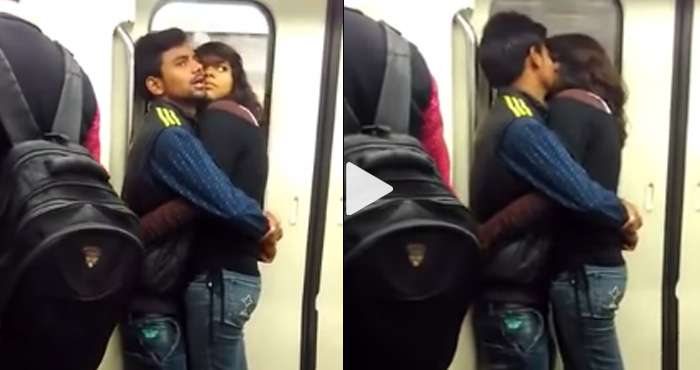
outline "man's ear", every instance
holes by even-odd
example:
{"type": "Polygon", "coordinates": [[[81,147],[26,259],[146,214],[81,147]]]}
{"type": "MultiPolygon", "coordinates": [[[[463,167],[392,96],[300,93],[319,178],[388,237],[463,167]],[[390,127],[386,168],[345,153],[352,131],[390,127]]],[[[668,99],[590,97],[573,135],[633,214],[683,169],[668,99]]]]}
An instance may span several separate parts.
{"type": "Polygon", "coordinates": [[[536,45],[534,45],[530,47],[528,55],[528,59],[531,64],[535,69],[539,69],[544,63],[544,59],[542,54],[542,50],[536,45]]]}
{"type": "Polygon", "coordinates": [[[147,77],[145,83],[146,83],[146,87],[150,93],[154,96],[162,96],[164,93],[164,84],[162,79],[157,77],[152,76],[148,76],[150,77],[147,77]]]}

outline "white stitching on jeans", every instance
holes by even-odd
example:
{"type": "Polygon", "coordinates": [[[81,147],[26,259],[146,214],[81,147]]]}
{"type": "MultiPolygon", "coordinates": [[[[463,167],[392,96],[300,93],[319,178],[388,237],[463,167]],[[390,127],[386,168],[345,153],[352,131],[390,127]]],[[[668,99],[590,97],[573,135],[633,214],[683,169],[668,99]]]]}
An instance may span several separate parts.
{"type": "Polygon", "coordinates": [[[248,318],[250,314],[248,311],[249,307],[253,305],[255,303],[254,302],[251,295],[249,294],[245,296],[245,297],[241,299],[241,301],[245,306],[241,312],[238,314],[248,318]]]}

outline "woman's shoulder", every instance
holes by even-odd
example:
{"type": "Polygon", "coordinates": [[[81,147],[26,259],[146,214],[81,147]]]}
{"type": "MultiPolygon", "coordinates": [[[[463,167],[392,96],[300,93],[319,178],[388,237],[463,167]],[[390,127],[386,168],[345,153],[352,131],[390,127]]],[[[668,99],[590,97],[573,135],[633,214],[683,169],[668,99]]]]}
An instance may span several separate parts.
{"type": "Polygon", "coordinates": [[[226,113],[237,120],[241,120],[246,123],[253,126],[259,126],[258,122],[252,113],[248,109],[234,101],[230,99],[220,99],[209,104],[205,110],[205,114],[208,112],[213,113],[217,112],[221,112],[226,113]]]}
{"type": "Polygon", "coordinates": [[[225,142],[229,145],[250,145],[255,145],[259,144],[259,136],[261,136],[261,129],[242,114],[237,111],[233,111],[228,109],[223,109],[219,106],[208,108],[201,112],[198,118],[197,123],[199,136],[203,143],[210,144],[213,142],[225,142]]]}
{"type": "Polygon", "coordinates": [[[549,103],[550,109],[579,109],[592,110],[609,115],[611,115],[612,111],[604,100],[599,96],[589,91],[581,89],[567,89],[556,94],[550,99],[549,103]]]}

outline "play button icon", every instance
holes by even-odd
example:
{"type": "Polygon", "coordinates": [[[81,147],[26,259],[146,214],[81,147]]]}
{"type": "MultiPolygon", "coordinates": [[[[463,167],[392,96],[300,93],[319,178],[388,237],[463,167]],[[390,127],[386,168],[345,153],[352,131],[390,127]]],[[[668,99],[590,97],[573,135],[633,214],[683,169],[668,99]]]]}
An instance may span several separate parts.
{"type": "Polygon", "coordinates": [[[345,201],[346,215],[351,215],[393,191],[393,187],[350,162],[346,162],[346,192],[345,201]]]}

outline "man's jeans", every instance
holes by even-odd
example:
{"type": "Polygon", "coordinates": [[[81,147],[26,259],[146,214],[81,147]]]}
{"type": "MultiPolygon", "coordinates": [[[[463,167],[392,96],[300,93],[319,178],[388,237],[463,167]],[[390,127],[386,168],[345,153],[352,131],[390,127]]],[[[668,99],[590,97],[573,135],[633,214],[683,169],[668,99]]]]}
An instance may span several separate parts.
{"type": "Polygon", "coordinates": [[[567,272],[560,274],[552,284],[550,294],[558,340],[565,370],[620,370],[624,368],[617,338],[614,320],[616,312],[626,290],[626,266],[607,267],[586,265],[580,275],[567,272]]]}
{"type": "Polygon", "coordinates": [[[475,306],[474,315],[474,325],[475,329],[480,370],[549,370],[551,361],[551,349],[552,343],[547,324],[547,313],[534,307],[516,303],[502,303],[480,302],[475,306]]]}
{"type": "Polygon", "coordinates": [[[148,314],[141,316],[134,317],[130,315],[129,319],[122,326],[121,331],[124,350],[124,370],[187,370],[187,359],[185,337],[183,328],[176,318],[159,314],[148,314]]]}
{"type": "Polygon", "coordinates": [[[216,273],[198,275],[187,289],[185,300],[187,312],[189,353],[191,362],[191,370],[247,370],[243,330],[245,324],[250,318],[258,303],[261,287],[260,277],[242,274],[227,270],[221,270],[216,273]]]}

